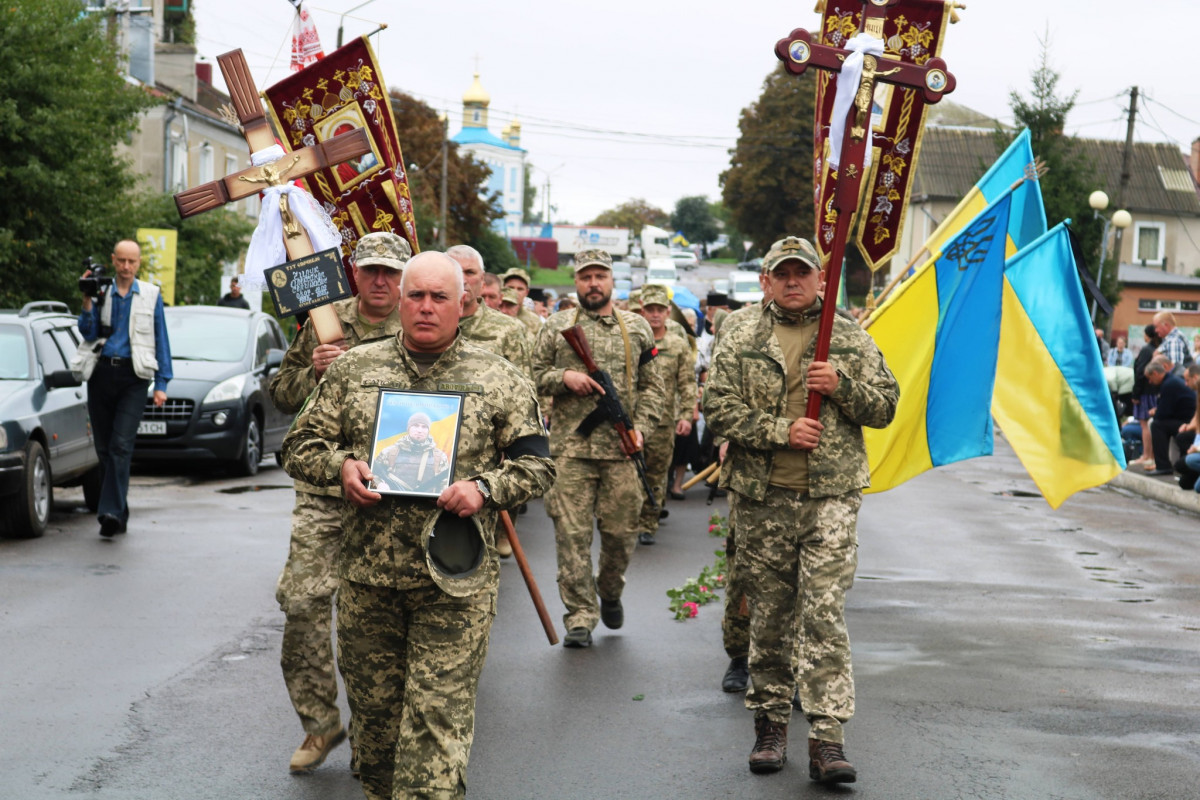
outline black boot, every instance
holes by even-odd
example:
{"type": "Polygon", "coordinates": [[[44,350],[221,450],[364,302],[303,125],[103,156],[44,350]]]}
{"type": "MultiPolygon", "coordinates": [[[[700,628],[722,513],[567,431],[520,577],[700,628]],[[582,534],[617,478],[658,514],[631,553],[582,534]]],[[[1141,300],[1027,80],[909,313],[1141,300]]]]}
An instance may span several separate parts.
{"type": "Polygon", "coordinates": [[[731,659],[722,681],[722,691],[729,693],[737,693],[746,691],[749,679],[748,662],[748,656],[739,656],[731,659]]]}

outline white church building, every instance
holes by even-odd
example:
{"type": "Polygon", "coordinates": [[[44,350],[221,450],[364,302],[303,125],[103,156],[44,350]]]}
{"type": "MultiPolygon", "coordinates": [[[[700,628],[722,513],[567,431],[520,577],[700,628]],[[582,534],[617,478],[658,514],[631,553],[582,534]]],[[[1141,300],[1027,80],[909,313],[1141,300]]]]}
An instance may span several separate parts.
{"type": "Polygon", "coordinates": [[[503,129],[499,137],[488,130],[488,109],[491,98],[481,85],[479,74],[475,72],[473,82],[463,96],[463,128],[450,139],[491,169],[491,176],[481,190],[484,195],[498,194],[503,216],[494,222],[495,229],[507,238],[519,235],[523,217],[524,168],[526,151],[520,147],[521,123],[515,119],[503,129]]]}

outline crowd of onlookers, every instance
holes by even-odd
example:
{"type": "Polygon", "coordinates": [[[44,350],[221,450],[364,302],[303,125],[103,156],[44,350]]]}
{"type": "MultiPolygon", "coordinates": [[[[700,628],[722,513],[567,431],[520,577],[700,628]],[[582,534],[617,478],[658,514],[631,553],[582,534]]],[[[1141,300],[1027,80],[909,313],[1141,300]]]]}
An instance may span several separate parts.
{"type": "Polygon", "coordinates": [[[1200,492],[1200,442],[1195,441],[1200,425],[1200,406],[1196,403],[1200,389],[1200,363],[1195,362],[1194,353],[1200,350],[1200,332],[1189,343],[1177,326],[1175,316],[1167,310],[1156,314],[1152,323],[1145,326],[1143,344],[1135,352],[1121,336],[1111,346],[1100,329],[1096,331],[1117,419],[1120,423],[1129,468],[1158,476],[1178,476],[1180,488],[1200,492]]]}

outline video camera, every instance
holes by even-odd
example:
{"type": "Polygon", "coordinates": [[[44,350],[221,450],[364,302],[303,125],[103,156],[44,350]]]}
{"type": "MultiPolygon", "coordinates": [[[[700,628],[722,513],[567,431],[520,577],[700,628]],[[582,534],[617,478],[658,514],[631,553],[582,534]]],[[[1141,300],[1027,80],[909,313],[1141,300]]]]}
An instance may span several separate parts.
{"type": "Polygon", "coordinates": [[[114,281],[113,277],[104,274],[104,266],[89,255],[83,262],[84,270],[91,270],[91,276],[79,279],[78,286],[81,294],[94,298],[100,296],[114,281]]]}

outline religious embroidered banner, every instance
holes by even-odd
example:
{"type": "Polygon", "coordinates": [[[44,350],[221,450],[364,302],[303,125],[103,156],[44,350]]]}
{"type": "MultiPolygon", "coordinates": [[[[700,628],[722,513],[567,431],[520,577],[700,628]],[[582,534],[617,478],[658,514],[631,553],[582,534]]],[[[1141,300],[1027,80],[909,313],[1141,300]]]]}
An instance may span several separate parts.
{"type": "MultiPolygon", "coordinates": [[[[922,139],[927,107],[917,90],[877,83],[872,113],[873,147],[868,154],[869,168],[860,200],[855,242],[872,271],[887,265],[899,248],[914,173],[922,139]]],[[[884,55],[879,69],[887,70],[887,59],[922,65],[939,54],[952,10],[948,0],[905,0],[888,11],[884,27],[884,55]]],[[[814,194],[817,231],[816,248],[823,259],[829,256],[837,218],[832,206],[838,175],[827,163],[828,138],[836,87],[834,74],[821,70],[817,78],[814,136],[814,194]]],[[[820,43],[841,48],[857,33],[862,17],[863,0],[828,0],[821,18],[820,43]]]]}
{"type": "Polygon", "coordinates": [[[272,121],[284,138],[283,146],[289,150],[317,144],[359,127],[370,135],[371,151],[360,157],[316,172],[304,180],[309,191],[324,208],[342,236],[342,258],[349,274],[350,260],[358,238],[372,232],[391,231],[407,239],[414,253],[419,252],[411,197],[393,113],[374,54],[365,36],[353,41],[264,91],[272,121]]]}

